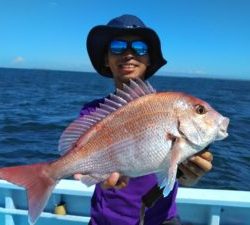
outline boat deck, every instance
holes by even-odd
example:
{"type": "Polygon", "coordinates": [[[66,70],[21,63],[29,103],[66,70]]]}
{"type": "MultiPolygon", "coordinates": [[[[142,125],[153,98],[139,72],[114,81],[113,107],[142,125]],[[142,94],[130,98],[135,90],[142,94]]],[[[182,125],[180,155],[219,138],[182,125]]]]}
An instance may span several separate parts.
{"type": "MultiPolygon", "coordinates": [[[[250,225],[250,192],[244,191],[215,190],[205,189],[179,188],[177,198],[178,211],[184,224],[189,225],[250,225]]],[[[94,186],[88,188],[78,181],[70,180],[61,180],[54,190],[52,195],[46,207],[35,225],[60,225],[87,225],[89,220],[90,212],[90,201],[94,188],[94,186]],[[54,213],[55,208],[60,202],[65,202],[67,213],[66,215],[59,215],[54,213]]],[[[0,179],[0,225],[28,225],[26,193],[23,188],[14,185],[0,179]]]]}

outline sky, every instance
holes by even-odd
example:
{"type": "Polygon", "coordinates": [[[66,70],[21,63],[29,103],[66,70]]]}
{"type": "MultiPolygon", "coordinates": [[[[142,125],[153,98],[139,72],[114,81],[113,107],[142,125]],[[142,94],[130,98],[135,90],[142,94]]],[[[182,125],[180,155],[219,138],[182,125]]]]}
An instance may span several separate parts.
{"type": "Polygon", "coordinates": [[[160,69],[156,74],[163,75],[181,75],[186,74],[187,76],[238,79],[250,79],[250,0],[244,0],[130,0],[124,1],[110,0],[14,0],[0,0],[0,67],[15,68],[26,68],[81,71],[94,71],[87,54],[86,45],[86,38],[90,29],[97,25],[103,25],[113,18],[125,14],[133,14],[142,19],[146,25],[154,29],[158,34],[161,40],[163,55],[168,60],[168,64],[160,69]]]}

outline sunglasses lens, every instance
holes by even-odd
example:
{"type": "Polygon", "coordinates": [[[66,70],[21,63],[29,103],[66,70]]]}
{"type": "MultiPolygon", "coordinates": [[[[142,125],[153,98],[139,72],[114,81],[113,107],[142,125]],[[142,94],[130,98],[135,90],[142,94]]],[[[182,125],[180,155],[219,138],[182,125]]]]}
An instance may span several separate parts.
{"type": "Polygon", "coordinates": [[[110,50],[111,53],[116,54],[123,54],[126,50],[130,48],[139,56],[143,56],[147,54],[148,54],[148,47],[146,43],[142,41],[133,41],[129,42],[121,40],[114,40],[112,41],[111,41],[109,50],[110,50]],[[130,45],[131,43],[131,47],[130,45]]]}
{"type": "Polygon", "coordinates": [[[148,47],[146,43],[142,41],[133,41],[131,45],[132,49],[136,52],[137,55],[142,56],[147,54],[148,52],[148,47]]]}
{"type": "Polygon", "coordinates": [[[111,40],[110,47],[110,51],[114,54],[122,54],[127,48],[127,42],[124,41],[114,40],[112,42],[111,40]]]}

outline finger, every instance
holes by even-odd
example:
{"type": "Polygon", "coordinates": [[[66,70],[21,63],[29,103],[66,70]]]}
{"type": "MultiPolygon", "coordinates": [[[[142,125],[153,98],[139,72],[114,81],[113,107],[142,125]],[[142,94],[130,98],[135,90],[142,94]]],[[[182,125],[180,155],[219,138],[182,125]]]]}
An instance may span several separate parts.
{"type": "Polygon", "coordinates": [[[101,187],[102,185],[102,188],[106,189],[108,188],[115,187],[120,177],[120,174],[116,172],[114,172],[102,183],[101,187]]]}
{"type": "Polygon", "coordinates": [[[202,157],[202,158],[207,160],[208,161],[212,162],[213,158],[213,154],[209,151],[204,151],[206,152],[197,153],[196,156],[198,156],[202,157]]]}
{"type": "Polygon", "coordinates": [[[212,169],[212,165],[211,161],[208,160],[203,158],[200,156],[193,156],[195,157],[191,157],[188,161],[189,162],[191,162],[196,165],[199,169],[205,171],[203,172],[207,172],[211,170],[212,169]]]}
{"type": "Polygon", "coordinates": [[[78,180],[82,180],[80,179],[84,176],[81,174],[74,174],[74,179],[78,180]]]}
{"type": "Polygon", "coordinates": [[[182,171],[184,175],[185,176],[188,178],[191,178],[192,179],[196,177],[200,177],[204,175],[205,173],[205,171],[195,164],[190,161],[186,161],[179,165],[181,166],[180,169],[184,171],[182,171]]]}
{"type": "Polygon", "coordinates": [[[116,189],[121,189],[127,186],[129,179],[128,177],[124,176],[120,177],[120,178],[115,186],[116,189]]]}
{"type": "Polygon", "coordinates": [[[183,173],[183,174],[179,179],[180,183],[184,185],[184,186],[188,186],[193,185],[198,181],[199,177],[188,168],[182,164],[181,165],[180,163],[179,168],[183,173]]]}

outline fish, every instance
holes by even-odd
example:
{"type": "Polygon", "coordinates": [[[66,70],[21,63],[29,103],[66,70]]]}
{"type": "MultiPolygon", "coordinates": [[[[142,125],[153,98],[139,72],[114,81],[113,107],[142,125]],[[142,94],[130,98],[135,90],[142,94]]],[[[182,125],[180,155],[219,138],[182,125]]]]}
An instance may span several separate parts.
{"type": "Polygon", "coordinates": [[[80,117],[73,121],[62,134],[59,140],[59,149],[61,156],[57,160],[33,164],[0,168],[0,178],[25,188],[28,196],[28,216],[30,224],[35,224],[43,210],[56,184],[62,179],[79,173],[83,175],[81,182],[89,186],[102,182],[114,172],[118,172],[125,176],[132,177],[138,177],[150,174],[156,174],[159,186],[163,191],[164,197],[168,196],[175,183],[178,165],[186,159],[202,150],[207,146],[215,141],[225,139],[228,135],[227,130],[229,123],[229,118],[223,116],[204,101],[191,95],[181,92],[156,92],[149,82],[136,79],[124,84],[122,89],[117,89],[115,93],[110,94],[91,114],[80,117]]]}

